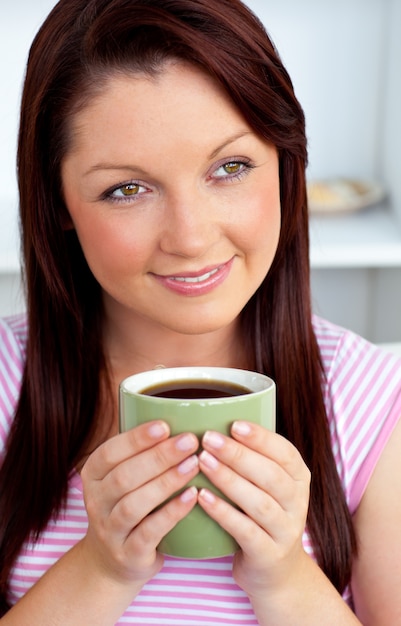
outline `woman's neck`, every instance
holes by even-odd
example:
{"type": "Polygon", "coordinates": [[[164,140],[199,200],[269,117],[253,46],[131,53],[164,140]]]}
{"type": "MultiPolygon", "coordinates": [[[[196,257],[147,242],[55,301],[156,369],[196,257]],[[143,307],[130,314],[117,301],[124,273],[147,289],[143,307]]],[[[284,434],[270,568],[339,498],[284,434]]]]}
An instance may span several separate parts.
{"type": "Polygon", "coordinates": [[[150,324],[144,319],[134,325],[132,321],[115,324],[112,320],[106,319],[104,332],[105,350],[113,380],[120,382],[123,378],[138,372],[159,367],[200,366],[211,366],[249,368],[252,364],[247,356],[240,333],[238,320],[228,327],[199,335],[188,335],[180,334],[163,327],[150,324]]]}
{"type": "Polygon", "coordinates": [[[118,392],[120,382],[125,378],[138,372],[161,367],[200,366],[216,366],[249,369],[253,367],[253,362],[247,354],[240,333],[238,321],[229,327],[200,335],[185,335],[173,332],[163,327],[151,325],[142,319],[134,323],[132,319],[117,320],[106,317],[104,325],[104,346],[107,365],[107,370],[102,380],[104,394],[98,418],[98,426],[89,447],[88,454],[104,440],[118,433],[118,392]]]}

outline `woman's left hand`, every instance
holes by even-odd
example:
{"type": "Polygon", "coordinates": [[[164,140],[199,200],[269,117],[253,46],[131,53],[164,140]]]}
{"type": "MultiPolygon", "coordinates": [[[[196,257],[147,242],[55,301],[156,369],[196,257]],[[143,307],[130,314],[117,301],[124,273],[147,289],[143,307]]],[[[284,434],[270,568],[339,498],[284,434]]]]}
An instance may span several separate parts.
{"type": "Polygon", "coordinates": [[[205,490],[199,493],[199,503],[207,513],[235,538],[241,549],[234,557],[233,575],[238,585],[251,597],[256,595],[274,593],[287,588],[294,576],[300,575],[306,556],[302,544],[302,536],[305,526],[309,500],[310,473],[297,449],[285,438],[258,425],[246,422],[235,422],[232,428],[232,438],[211,431],[205,434],[202,443],[204,450],[200,455],[200,469],[218,489],[226,495],[238,508],[205,490]]]}

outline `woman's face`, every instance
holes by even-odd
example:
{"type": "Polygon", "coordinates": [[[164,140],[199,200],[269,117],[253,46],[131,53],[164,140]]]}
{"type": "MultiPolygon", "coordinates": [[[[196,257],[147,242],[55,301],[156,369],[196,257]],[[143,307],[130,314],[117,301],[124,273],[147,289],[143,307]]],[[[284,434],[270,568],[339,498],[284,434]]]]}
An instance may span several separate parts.
{"type": "Polygon", "coordinates": [[[142,321],[184,334],[199,334],[227,327],[234,322],[269,270],[278,245],[280,218],[278,158],[276,148],[256,135],[218,85],[208,76],[190,65],[169,63],[155,77],[139,74],[111,78],[103,92],[74,118],[72,148],[63,162],[62,173],[64,196],[72,222],[91,270],[102,287],[107,316],[113,319],[129,315],[139,329],[142,321]]]}

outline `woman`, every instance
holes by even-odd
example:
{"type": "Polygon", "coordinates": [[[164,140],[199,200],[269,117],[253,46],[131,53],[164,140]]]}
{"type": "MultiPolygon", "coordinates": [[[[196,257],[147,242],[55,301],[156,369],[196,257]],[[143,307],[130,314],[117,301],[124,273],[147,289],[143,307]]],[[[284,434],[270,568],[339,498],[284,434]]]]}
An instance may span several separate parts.
{"type": "Polygon", "coordinates": [[[42,26],[31,49],[22,101],[18,161],[24,265],[28,309],[27,318],[12,318],[2,323],[2,439],[5,445],[0,478],[2,621],[6,624],[262,624],[389,624],[400,620],[398,527],[401,519],[398,448],[401,438],[400,363],[352,334],[311,316],[309,285],[307,205],[305,187],[306,146],[303,114],[281,61],[259,22],[238,0],[61,0],[42,26]],[[251,368],[269,374],[278,384],[278,435],[243,421],[234,425],[231,439],[207,433],[199,458],[194,434],[171,438],[163,421],[117,434],[117,388],[123,377],[161,365],[169,366],[201,364],[251,368]],[[198,503],[235,537],[241,549],[232,557],[204,562],[184,561],[161,556],[156,550],[159,540],[198,503]],[[238,509],[204,491],[184,487],[200,470],[238,505],[238,509]],[[181,494],[153,513],[155,508],[178,490],[181,494]]]}

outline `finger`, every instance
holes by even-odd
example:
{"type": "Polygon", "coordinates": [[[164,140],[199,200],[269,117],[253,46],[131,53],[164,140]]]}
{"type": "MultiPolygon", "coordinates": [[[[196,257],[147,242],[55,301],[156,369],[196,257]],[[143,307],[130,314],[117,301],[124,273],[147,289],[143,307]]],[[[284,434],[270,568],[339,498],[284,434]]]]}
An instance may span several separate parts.
{"type": "Polygon", "coordinates": [[[172,530],[176,525],[180,521],[190,512],[197,503],[197,498],[198,492],[195,486],[191,486],[186,489],[180,494],[170,500],[161,508],[151,513],[141,521],[141,523],[127,536],[126,543],[139,557],[146,554],[150,546],[156,548],[166,534],[172,530]]]}
{"type": "Polygon", "coordinates": [[[162,421],[152,421],[115,436],[111,438],[98,447],[90,456],[86,462],[83,469],[83,473],[89,476],[93,480],[102,480],[116,465],[146,449],[150,448],[160,441],[168,438],[169,434],[169,428],[166,422],[162,421]]]}
{"type": "Polygon", "coordinates": [[[213,519],[236,540],[242,550],[249,554],[253,554],[258,557],[260,556],[260,546],[263,544],[268,550],[269,544],[273,547],[274,543],[274,539],[254,522],[254,521],[241,511],[235,508],[224,500],[218,497],[208,489],[201,489],[198,495],[198,503],[212,519],[213,519]]]}
{"type": "MultiPolygon", "coordinates": [[[[292,509],[296,495],[303,497],[309,493],[310,473],[295,448],[290,444],[285,446],[291,458],[296,461],[287,460],[283,461],[285,468],[274,458],[268,457],[264,454],[255,451],[229,437],[226,437],[218,433],[208,431],[204,436],[202,442],[204,449],[209,451],[222,462],[280,502],[281,506],[285,509],[292,509]],[[288,471],[290,465],[293,469],[292,475],[288,471]]],[[[281,443],[280,438],[278,442],[279,447],[281,443]]]]}
{"type": "Polygon", "coordinates": [[[199,463],[197,455],[193,455],[185,460],[176,467],[172,468],[163,474],[134,491],[125,494],[119,501],[115,503],[110,514],[110,521],[116,532],[122,535],[126,535],[129,529],[136,527],[146,517],[161,505],[183,489],[192,478],[194,478],[199,471],[199,463]]]}
{"type": "Polygon", "coordinates": [[[281,467],[293,478],[303,480],[305,475],[305,464],[299,452],[291,442],[284,437],[257,424],[243,421],[237,421],[232,424],[231,430],[231,434],[234,439],[242,443],[249,448],[276,462],[281,467]]]}
{"type": "Polygon", "coordinates": [[[104,485],[104,489],[110,493],[114,499],[118,499],[126,493],[134,490],[160,475],[170,468],[179,464],[187,457],[195,452],[199,446],[199,442],[196,436],[191,433],[185,433],[163,441],[153,447],[125,460],[114,467],[103,480],[104,485]]]}
{"type": "Polygon", "coordinates": [[[264,491],[269,493],[276,501],[280,501],[285,509],[285,503],[289,502],[293,491],[293,481],[285,471],[276,462],[271,460],[235,441],[214,432],[206,432],[202,444],[205,450],[213,456],[201,455],[201,460],[206,463],[209,461],[210,465],[209,469],[213,469],[212,464],[214,458],[229,467],[248,481],[264,491]]]}
{"type": "Polygon", "coordinates": [[[207,451],[203,451],[199,457],[200,469],[219,490],[223,493],[242,511],[256,524],[276,539],[285,537],[286,518],[286,514],[279,502],[268,493],[265,492],[236,473],[228,467],[221,463],[207,451]]]}

